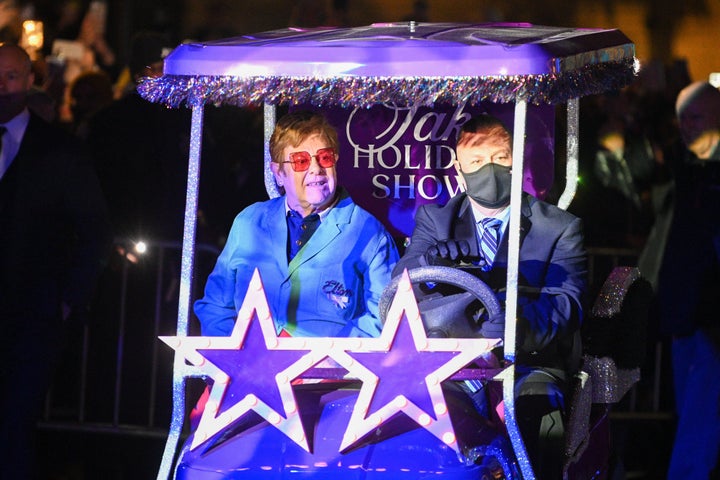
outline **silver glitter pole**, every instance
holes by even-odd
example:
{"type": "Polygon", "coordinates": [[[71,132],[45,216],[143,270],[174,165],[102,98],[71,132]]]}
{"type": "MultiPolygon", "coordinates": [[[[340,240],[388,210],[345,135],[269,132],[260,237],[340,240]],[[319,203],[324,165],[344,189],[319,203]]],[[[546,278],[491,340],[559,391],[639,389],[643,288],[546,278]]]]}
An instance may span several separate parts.
{"type": "Polygon", "coordinates": [[[567,106],[567,140],[566,183],[565,188],[558,202],[558,206],[563,209],[567,209],[573,199],[576,192],[578,175],[578,155],[579,142],[578,138],[579,132],[579,98],[568,99],[567,106]]]}
{"type": "Polygon", "coordinates": [[[269,148],[269,142],[276,123],[276,106],[265,103],[264,106],[264,178],[266,190],[270,198],[275,198],[281,195],[275,182],[274,176],[271,170],[270,165],[272,161],[269,148]]]}
{"type": "MultiPolygon", "coordinates": [[[[188,330],[196,232],[200,161],[203,121],[203,104],[193,105],[192,113],[191,138],[188,167],[188,172],[182,253],[177,325],[177,336],[187,336],[188,330]]],[[[183,355],[176,353],[174,362],[173,377],[173,407],[170,428],[157,478],[157,480],[169,479],[185,415],[185,380],[187,372],[183,355]]]]}
{"type": "Polygon", "coordinates": [[[517,302],[520,237],[520,220],[521,216],[523,171],[527,106],[527,102],[522,95],[518,95],[515,103],[513,137],[512,171],[511,200],[510,221],[508,231],[508,261],[506,295],[506,316],[504,350],[505,361],[509,366],[501,374],[503,385],[503,396],[506,426],[524,479],[531,480],[535,478],[529,460],[516,420],[514,399],[515,373],[514,367],[516,346],[517,302]]]}

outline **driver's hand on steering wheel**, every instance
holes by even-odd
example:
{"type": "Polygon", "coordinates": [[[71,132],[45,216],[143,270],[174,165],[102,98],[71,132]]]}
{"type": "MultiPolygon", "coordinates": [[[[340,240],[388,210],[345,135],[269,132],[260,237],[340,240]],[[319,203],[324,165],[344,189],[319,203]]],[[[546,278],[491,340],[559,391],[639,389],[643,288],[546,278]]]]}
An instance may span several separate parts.
{"type": "Polygon", "coordinates": [[[483,338],[499,338],[504,339],[505,327],[505,316],[504,311],[500,313],[492,316],[481,324],[479,332],[483,338]]]}
{"type": "Polygon", "coordinates": [[[449,266],[466,259],[470,252],[470,246],[468,242],[464,240],[457,240],[450,239],[440,241],[428,248],[425,254],[425,260],[427,265],[435,266],[436,265],[449,266]]]}

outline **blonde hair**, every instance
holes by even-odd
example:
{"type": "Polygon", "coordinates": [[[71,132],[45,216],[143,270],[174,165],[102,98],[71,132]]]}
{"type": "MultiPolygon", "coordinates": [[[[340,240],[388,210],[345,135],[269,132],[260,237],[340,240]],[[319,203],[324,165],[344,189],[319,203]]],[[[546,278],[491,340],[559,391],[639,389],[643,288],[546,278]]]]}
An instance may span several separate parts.
{"type": "Polygon", "coordinates": [[[271,136],[269,144],[270,154],[273,162],[278,163],[284,161],[283,154],[284,150],[289,146],[297,146],[313,134],[318,134],[327,142],[328,146],[333,148],[338,153],[339,143],[337,131],[327,120],[322,114],[316,112],[306,111],[299,111],[285,115],[279,119],[271,136]]]}

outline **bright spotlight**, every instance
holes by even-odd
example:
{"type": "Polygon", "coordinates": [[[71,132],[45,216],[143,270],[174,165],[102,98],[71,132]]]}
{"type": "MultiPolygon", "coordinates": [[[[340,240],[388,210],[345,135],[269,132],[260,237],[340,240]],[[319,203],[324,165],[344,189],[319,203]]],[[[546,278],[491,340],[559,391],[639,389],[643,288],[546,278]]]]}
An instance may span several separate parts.
{"type": "Polygon", "coordinates": [[[135,248],[136,253],[141,254],[142,254],[146,253],[147,249],[147,245],[146,243],[142,241],[138,241],[135,245],[134,250],[135,248]]]}

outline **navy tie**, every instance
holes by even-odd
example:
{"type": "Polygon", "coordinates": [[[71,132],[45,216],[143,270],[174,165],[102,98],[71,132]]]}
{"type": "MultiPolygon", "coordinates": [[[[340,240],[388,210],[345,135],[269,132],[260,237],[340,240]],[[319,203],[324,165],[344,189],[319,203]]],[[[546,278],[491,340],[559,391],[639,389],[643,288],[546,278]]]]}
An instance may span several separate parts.
{"type": "Polygon", "coordinates": [[[483,231],[480,241],[480,248],[486,263],[482,270],[490,270],[496,255],[498,249],[499,237],[499,228],[502,223],[498,218],[488,217],[481,220],[483,231]]]}
{"type": "MultiPolygon", "coordinates": [[[[480,247],[485,264],[481,267],[485,271],[490,270],[498,249],[499,237],[499,229],[502,224],[501,220],[491,217],[487,217],[478,222],[482,224],[483,230],[480,242],[480,247]]],[[[482,407],[481,402],[483,382],[479,380],[466,380],[461,386],[470,396],[477,409],[482,407]]]]}

